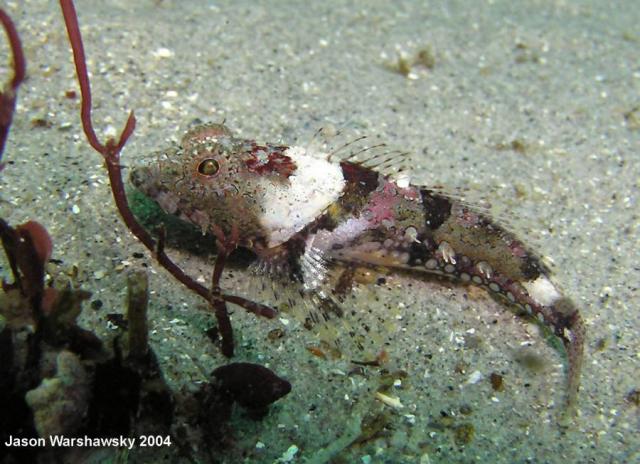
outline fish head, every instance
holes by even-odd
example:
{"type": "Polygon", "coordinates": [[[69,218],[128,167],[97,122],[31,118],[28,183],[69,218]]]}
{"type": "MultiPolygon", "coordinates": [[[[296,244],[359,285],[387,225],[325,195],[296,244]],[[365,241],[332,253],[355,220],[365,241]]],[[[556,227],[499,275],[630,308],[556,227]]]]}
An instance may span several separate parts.
{"type": "Polygon", "coordinates": [[[260,220],[264,216],[266,195],[275,185],[286,183],[289,177],[295,170],[295,164],[286,154],[288,147],[258,143],[254,141],[235,138],[226,126],[219,124],[204,124],[189,130],[182,139],[181,143],[155,154],[150,163],[133,169],[130,175],[131,183],[141,192],[158,203],[162,209],[200,228],[205,233],[221,231],[225,234],[231,234],[234,229],[239,233],[239,244],[245,246],[263,238],[266,233],[260,220]]]}

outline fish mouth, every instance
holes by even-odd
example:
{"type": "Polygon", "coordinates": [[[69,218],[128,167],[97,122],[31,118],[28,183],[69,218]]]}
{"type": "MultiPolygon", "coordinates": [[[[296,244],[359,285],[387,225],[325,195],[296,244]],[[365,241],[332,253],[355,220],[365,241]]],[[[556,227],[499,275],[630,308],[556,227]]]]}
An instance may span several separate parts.
{"type": "Polygon", "coordinates": [[[143,191],[143,192],[147,190],[146,186],[150,183],[150,179],[152,179],[152,170],[148,167],[135,167],[129,175],[129,179],[132,185],[137,189],[143,191]]]}
{"type": "Polygon", "coordinates": [[[142,194],[156,202],[166,213],[178,215],[180,214],[179,206],[180,202],[179,196],[169,190],[160,182],[159,171],[156,167],[141,166],[133,168],[129,175],[129,182],[142,194]]]}

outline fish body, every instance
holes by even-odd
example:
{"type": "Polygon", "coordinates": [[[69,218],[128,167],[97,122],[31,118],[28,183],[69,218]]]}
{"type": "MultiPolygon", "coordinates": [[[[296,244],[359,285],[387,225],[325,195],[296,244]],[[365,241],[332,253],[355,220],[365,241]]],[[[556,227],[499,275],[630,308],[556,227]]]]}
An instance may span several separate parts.
{"type": "Polygon", "coordinates": [[[371,166],[376,163],[356,162],[350,158],[333,160],[333,156],[298,147],[264,144],[237,138],[224,126],[210,123],[188,131],[180,145],[159,153],[154,164],[133,170],[131,182],[164,209],[201,228],[204,233],[237,237],[237,244],[254,252],[264,268],[277,277],[298,283],[303,292],[325,295],[328,270],[335,264],[345,268],[332,293],[344,293],[351,287],[354,267],[380,267],[414,276],[438,275],[464,284],[482,286],[503,301],[536,318],[562,340],[568,356],[567,406],[573,410],[578,392],[585,332],[580,314],[575,306],[551,280],[549,269],[524,243],[485,214],[449,196],[428,188],[412,185],[404,179],[396,180],[371,166]]]}

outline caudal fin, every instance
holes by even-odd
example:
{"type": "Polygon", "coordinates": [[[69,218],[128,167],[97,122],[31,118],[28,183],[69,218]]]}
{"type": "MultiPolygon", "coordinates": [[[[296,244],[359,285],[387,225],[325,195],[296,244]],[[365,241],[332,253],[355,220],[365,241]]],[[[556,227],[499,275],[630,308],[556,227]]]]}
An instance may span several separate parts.
{"type": "Polygon", "coordinates": [[[567,353],[568,361],[567,388],[565,409],[560,420],[562,425],[567,425],[575,417],[577,410],[577,403],[581,374],[584,351],[584,347],[586,331],[584,325],[583,319],[572,301],[563,297],[558,300],[554,305],[554,311],[559,315],[559,320],[555,327],[556,333],[563,341],[567,353]]]}

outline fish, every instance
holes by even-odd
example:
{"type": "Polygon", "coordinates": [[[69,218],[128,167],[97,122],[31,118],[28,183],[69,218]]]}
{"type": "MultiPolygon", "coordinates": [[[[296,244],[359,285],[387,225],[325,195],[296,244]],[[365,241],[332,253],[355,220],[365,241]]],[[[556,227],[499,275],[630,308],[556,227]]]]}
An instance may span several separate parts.
{"type": "Polygon", "coordinates": [[[256,268],[275,279],[292,284],[319,305],[334,305],[334,312],[340,317],[340,297],[352,289],[358,268],[384,269],[417,278],[435,277],[485,289],[497,299],[536,320],[562,341],[567,359],[565,417],[573,416],[576,408],[586,332],[584,322],[576,306],[553,281],[550,269],[539,256],[514,234],[491,218],[488,213],[438,189],[413,184],[396,161],[399,154],[377,150],[349,150],[347,144],[329,152],[314,147],[263,143],[236,137],[224,124],[206,123],[188,130],[180,142],[155,154],[153,162],[134,168],[130,175],[131,184],[166,211],[218,238],[233,237],[234,246],[247,249],[256,256],[256,268]],[[328,278],[335,268],[341,269],[337,278],[328,278]]]}

